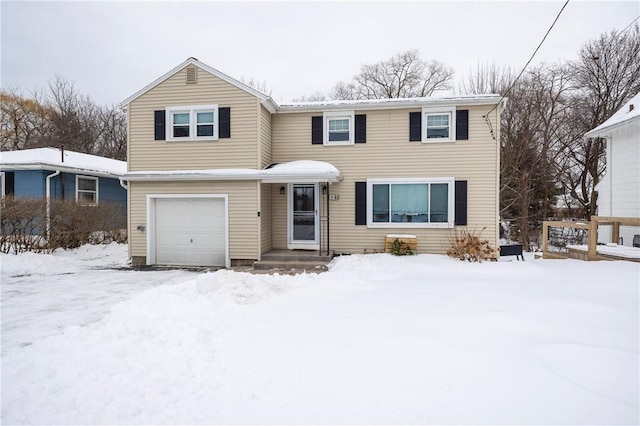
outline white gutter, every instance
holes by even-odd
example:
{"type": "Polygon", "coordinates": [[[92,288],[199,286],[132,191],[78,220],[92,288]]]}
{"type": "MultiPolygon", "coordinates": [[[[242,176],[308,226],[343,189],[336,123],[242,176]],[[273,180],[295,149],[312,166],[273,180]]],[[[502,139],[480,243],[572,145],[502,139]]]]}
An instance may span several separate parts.
{"type": "Polygon", "coordinates": [[[135,181],[173,181],[177,180],[186,181],[236,181],[259,180],[265,183],[280,183],[293,182],[297,183],[320,182],[318,181],[334,183],[342,181],[343,177],[339,174],[317,173],[302,173],[304,172],[278,174],[254,170],[250,173],[231,173],[217,170],[205,171],[194,170],[194,171],[155,172],[153,171],[128,173],[122,178],[128,182],[135,181]]]}
{"type": "Polygon", "coordinates": [[[119,177],[119,182],[121,187],[128,191],[128,186],[124,183],[124,179],[121,177],[120,179],[119,177]]]}
{"type": "Polygon", "coordinates": [[[50,175],[46,176],[46,231],[47,241],[51,240],[50,239],[51,233],[51,221],[50,214],[51,216],[50,197],[50,187],[51,189],[50,179],[60,174],[62,171],[58,170],[50,175]]]}

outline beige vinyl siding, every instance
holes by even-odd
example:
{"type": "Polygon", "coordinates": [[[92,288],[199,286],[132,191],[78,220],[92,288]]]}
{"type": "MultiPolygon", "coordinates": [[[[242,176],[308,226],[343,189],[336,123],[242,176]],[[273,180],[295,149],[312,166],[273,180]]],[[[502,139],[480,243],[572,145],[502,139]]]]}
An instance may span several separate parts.
{"type": "Polygon", "coordinates": [[[265,107],[261,106],[260,107],[260,168],[263,168],[272,163],[272,137],[271,114],[265,107]]]}
{"type": "Polygon", "coordinates": [[[275,185],[267,184],[261,184],[261,210],[260,208],[261,216],[261,254],[269,251],[272,247],[272,191],[275,185]]]}
{"type": "MultiPolygon", "coordinates": [[[[322,113],[302,113],[278,114],[273,116],[273,162],[280,162],[303,159],[310,159],[330,162],[340,170],[344,178],[342,182],[331,185],[330,193],[339,195],[340,199],[330,202],[330,217],[331,223],[330,248],[338,252],[359,252],[383,248],[385,234],[393,233],[412,234],[418,235],[419,252],[444,253],[448,245],[447,238],[451,231],[446,229],[412,228],[368,228],[364,225],[355,226],[355,182],[374,178],[449,177],[468,181],[468,228],[477,229],[488,228],[481,234],[495,246],[497,242],[497,212],[496,207],[498,198],[497,175],[499,157],[498,142],[492,139],[489,129],[483,117],[492,106],[459,107],[469,110],[469,140],[452,142],[434,143],[409,142],[409,113],[420,109],[356,111],[367,115],[367,143],[342,146],[311,145],[311,117],[322,113]]],[[[274,248],[286,248],[286,197],[273,194],[273,244],[274,248]]],[[[493,114],[493,129],[497,128],[493,114]]]]}
{"type": "Polygon", "coordinates": [[[229,168],[258,168],[257,131],[259,104],[256,97],[220,79],[201,69],[198,70],[197,84],[185,84],[185,68],[147,92],[129,104],[129,144],[128,155],[130,171],[229,168]],[[207,105],[216,104],[220,107],[231,107],[231,138],[211,141],[154,141],[154,111],[173,106],[207,105]]]}
{"type": "Polygon", "coordinates": [[[146,232],[151,232],[148,228],[144,231],[136,230],[138,226],[147,226],[147,194],[228,194],[229,238],[229,250],[231,259],[257,259],[259,254],[258,239],[258,221],[257,212],[259,208],[257,204],[259,199],[257,192],[258,186],[255,181],[227,182],[213,182],[201,181],[196,182],[174,181],[170,182],[129,182],[129,214],[130,228],[129,238],[130,256],[146,256],[146,232]]]}

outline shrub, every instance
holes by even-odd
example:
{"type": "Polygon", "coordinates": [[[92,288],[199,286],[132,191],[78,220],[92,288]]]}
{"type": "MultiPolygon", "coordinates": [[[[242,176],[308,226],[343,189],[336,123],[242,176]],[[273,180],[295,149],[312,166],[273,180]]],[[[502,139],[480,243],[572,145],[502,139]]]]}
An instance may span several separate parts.
{"type": "Polygon", "coordinates": [[[391,248],[391,254],[397,256],[409,255],[413,255],[414,253],[412,249],[410,247],[408,243],[404,242],[399,239],[396,238],[393,242],[391,248]]]}
{"type": "Polygon", "coordinates": [[[1,220],[0,251],[7,253],[11,252],[18,253],[26,251],[50,252],[58,248],[74,248],[84,244],[98,244],[114,242],[125,243],[127,239],[126,226],[126,217],[121,204],[105,202],[95,205],[80,205],[74,201],[56,200],[51,200],[50,206],[49,235],[47,235],[47,221],[46,217],[47,205],[46,200],[38,199],[16,199],[12,197],[6,197],[2,201],[2,215],[1,220]]]}
{"type": "Polygon", "coordinates": [[[453,232],[448,235],[448,240],[450,244],[447,255],[464,261],[475,262],[481,262],[485,260],[491,260],[496,258],[496,249],[490,246],[488,240],[481,240],[480,235],[485,228],[480,231],[456,228],[453,232]]]}

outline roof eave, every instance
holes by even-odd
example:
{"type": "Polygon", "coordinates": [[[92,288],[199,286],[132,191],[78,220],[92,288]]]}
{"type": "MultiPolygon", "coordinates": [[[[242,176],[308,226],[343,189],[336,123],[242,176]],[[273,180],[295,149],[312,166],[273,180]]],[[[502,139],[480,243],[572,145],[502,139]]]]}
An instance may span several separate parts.
{"type": "Polygon", "coordinates": [[[346,101],[346,102],[293,105],[280,105],[278,111],[280,113],[317,112],[336,110],[379,110],[396,109],[419,108],[433,106],[463,106],[486,105],[495,105],[501,100],[501,96],[486,96],[488,97],[472,98],[457,97],[443,98],[420,98],[397,101],[391,100],[385,101],[367,102],[366,100],[359,102],[346,101]]]}
{"type": "Polygon", "coordinates": [[[634,122],[640,120],[640,116],[636,116],[629,119],[612,124],[603,126],[606,122],[583,135],[588,138],[607,137],[610,132],[620,127],[622,127],[634,122]]]}
{"type": "Polygon", "coordinates": [[[117,173],[83,168],[64,166],[43,162],[35,162],[33,163],[6,163],[0,164],[0,170],[5,171],[16,171],[39,170],[59,171],[66,173],[82,174],[102,177],[118,179],[125,175],[117,173]]]}

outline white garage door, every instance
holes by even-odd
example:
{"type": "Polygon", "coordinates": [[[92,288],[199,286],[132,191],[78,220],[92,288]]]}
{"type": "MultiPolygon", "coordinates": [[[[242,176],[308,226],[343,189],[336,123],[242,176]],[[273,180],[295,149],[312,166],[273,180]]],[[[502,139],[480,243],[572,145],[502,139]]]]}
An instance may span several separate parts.
{"type": "Polygon", "coordinates": [[[225,266],[226,241],[225,234],[225,198],[157,198],[155,204],[155,236],[156,264],[163,265],[208,266],[225,266]]]}

